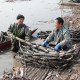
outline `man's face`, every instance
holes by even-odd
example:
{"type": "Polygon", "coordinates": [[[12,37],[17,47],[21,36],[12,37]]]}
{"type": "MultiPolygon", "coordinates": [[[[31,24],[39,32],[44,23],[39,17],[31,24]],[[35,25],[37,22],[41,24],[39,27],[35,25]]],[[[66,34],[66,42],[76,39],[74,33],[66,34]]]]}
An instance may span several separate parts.
{"type": "Polygon", "coordinates": [[[62,26],[62,24],[57,22],[59,21],[57,19],[56,21],[55,19],[54,24],[57,29],[60,29],[62,26]]]}
{"type": "Polygon", "coordinates": [[[18,24],[23,24],[24,20],[25,19],[21,18],[17,20],[18,22],[18,24]]]}

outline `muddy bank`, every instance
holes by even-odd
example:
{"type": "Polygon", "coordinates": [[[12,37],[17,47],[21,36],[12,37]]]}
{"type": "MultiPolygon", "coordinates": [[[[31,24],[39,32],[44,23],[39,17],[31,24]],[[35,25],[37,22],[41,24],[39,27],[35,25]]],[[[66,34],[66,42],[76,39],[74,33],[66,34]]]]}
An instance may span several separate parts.
{"type": "Polygon", "coordinates": [[[72,15],[71,16],[67,16],[63,17],[66,25],[68,25],[68,27],[72,30],[74,30],[79,29],[80,25],[80,7],[78,6],[74,6],[72,13],[72,15]]]}
{"type": "MultiPolygon", "coordinates": [[[[80,80],[80,58],[79,60],[80,56],[80,55],[76,58],[79,58],[74,60],[74,65],[65,70],[59,71],[61,70],[48,69],[50,68],[46,69],[43,69],[29,66],[28,65],[25,69],[24,67],[24,71],[23,68],[18,68],[20,69],[15,68],[15,70],[11,71],[16,75],[14,75],[13,79],[14,78],[13,80],[19,80],[17,79],[22,80],[40,80],[38,79],[43,80],[80,80]],[[21,74],[23,71],[24,73],[21,77],[20,74],[15,74],[16,71],[16,73],[20,72],[21,70],[21,74]]],[[[9,76],[13,73],[4,73],[7,75],[5,75],[3,80],[11,80],[11,76],[9,76]]]]}

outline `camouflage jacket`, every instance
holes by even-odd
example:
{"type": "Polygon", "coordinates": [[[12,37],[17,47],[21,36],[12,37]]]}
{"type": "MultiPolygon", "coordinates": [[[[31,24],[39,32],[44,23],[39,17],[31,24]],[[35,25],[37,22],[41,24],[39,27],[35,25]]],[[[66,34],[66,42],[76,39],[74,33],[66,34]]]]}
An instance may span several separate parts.
{"type": "Polygon", "coordinates": [[[19,24],[16,23],[12,24],[11,24],[8,30],[9,32],[14,33],[12,34],[22,39],[26,39],[28,37],[29,39],[30,35],[30,32],[29,27],[24,24],[17,25],[19,24]]]}
{"type": "Polygon", "coordinates": [[[64,47],[65,45],[69,48],[73,47],[72,46],[72,42],[70,36],[70,29],[69,31],[68,27],[62,26],[61,29],[59,29],[55,28],[52,32],[47,38],[46,40],[49,42],[52,40],[53,40],[53,44],[56,45],[59,43],[61,44],[61,47],[64,47]]]}

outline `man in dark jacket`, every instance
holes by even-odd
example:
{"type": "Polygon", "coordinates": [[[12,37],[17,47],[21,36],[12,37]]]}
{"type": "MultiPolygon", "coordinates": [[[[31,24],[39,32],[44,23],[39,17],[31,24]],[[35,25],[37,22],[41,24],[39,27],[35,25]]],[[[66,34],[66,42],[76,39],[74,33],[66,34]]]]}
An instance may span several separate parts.
{"type": "MultiPolygon", "coordinates": [[[[29,27],[24,24],[23,24],[25,17],[23,15],[19,14],[17,17],[17,23],[11,24],[8,30],[8,34],[12,34],[16,37],[18,37],[22,39],[27,40],[30,38],[30,32],[29,27]]],[[[12,40],[14,40],[13,45],[14,49],[13,47],[13,51],[17,52],[19,49],[19,41],[14,39],[12,40]]]]}

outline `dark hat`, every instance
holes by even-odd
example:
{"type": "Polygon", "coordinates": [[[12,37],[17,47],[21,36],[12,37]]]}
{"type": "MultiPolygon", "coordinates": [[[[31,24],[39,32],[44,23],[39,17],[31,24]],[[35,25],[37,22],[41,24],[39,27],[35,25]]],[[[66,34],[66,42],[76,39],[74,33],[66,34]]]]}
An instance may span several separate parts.
{"type": "Polygon", "coordinates": [[[20,13],[17,17],[17,20],[21,18],[25,19],[26,18],[22,15],[20,13]]]}

